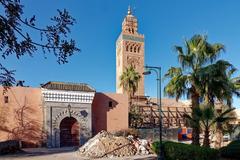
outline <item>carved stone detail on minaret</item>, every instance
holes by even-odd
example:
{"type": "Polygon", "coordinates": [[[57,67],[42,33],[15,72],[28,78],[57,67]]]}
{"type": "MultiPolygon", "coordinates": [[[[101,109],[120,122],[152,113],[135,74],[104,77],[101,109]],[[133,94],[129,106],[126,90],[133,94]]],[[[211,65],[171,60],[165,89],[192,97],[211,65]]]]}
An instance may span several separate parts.
{"type": "Polygon", "coordinates": [[[135,68],[138,66],[139,66],[140,62],[140,57],[138,57],[128,56],[127,59],[127,63],[135,68]]]}
{"type": "Polygon", "coordinates": [[[141,43],[135,42],[126,41],[125,46],[126,53],[127,52],[140,53],[141,49],[141,43]]]}

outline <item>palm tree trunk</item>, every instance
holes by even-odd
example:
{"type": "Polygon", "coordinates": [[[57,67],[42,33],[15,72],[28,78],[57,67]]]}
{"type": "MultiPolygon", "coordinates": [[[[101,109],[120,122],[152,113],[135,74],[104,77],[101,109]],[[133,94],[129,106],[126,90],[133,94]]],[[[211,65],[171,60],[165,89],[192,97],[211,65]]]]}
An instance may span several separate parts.
{"type": "Polygon", "coordinates": [[[130,95],[128,99],[129,100],[129,104],[128,109],[130,111],[132,104],[132,99],[130,95]]]}
{"type": "MultiPolygon", "coordinates": [[[[130,113],[133,108],[133,101],[134,93],[132,92],[128,92],[128,102],[129,100],[128,112],[130,115],[130,113]]],[[[136,126],[135,122],[136,123],[135,117],[131,117],[129,116],[129,126],[131,127],[135,127],[136,126]]]]}
{"type": "Polygon", "coordinates": [[[209,128],[207,127],[205,127],[204,136],[203,146],[206,147],[210,147],[209,133],[209,128]]]}
{"type": "Polygon", "coordinates": [[[131,116],[130,115],[131,110],[132,100],[131,96],[128,92],[128,115],[129,123],[129,127],[132,128],[133,126],[133,117],[131,116]]]}
{"type": "MultiPolygon", "coordinates": [[[[200,130],[200,126],[199,121],[197,122],[192,127],[192,144],[194,145],[198,145],[199,147],[200,143],[200,136],[199,138],[200,130]]],[[[192,94],[191,98],[192,104],[192,117],[195,121],[197,118],[195,114],[194,115],[194,110],[199,107],[199,95],[197,94],[192,94]]]]}
{"type": "Polygon", "coordinates": [[[222,140],[223,140],[222,125],[219,123],[217,123],[216,132],[215,137],[216,135],[215,139],[216,137],[215,144],[215,148],[221,148],[222,140]]]}

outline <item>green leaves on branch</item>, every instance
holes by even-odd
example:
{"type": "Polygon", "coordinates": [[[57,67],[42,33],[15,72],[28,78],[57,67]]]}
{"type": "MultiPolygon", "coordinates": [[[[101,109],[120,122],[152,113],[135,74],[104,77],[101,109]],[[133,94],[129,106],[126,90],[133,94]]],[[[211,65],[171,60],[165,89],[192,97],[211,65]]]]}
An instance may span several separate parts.
{"type": "MultiPolygon", "coordinates": [[[[32,56],[37,50],[41,49],[45,57],[46,52],[52,52],[56,56],[58,64],[63,64],[68,62],[68,58],[74,54],[80,51],[80,49],[76,47],[76,43],[74,39],[69,38],[70,31],[70,27],[76,23],[75,19],[64,9],[63,11],[57,10],[59,14],[50,19],[51,21],[53,23],[42,28],[36,26],[36,16],[34,15],[30,18],[23,18],[24,11],[24,7],[19,0],[0,0],[0,5],[3,9],[3,10],[0,16],[0,50],[2,58],[4,59],[8,56],[13,54],[19,59],[24,55],[32,56]],[[38,33],[40,37],[34,40],[32,36],[33,32],[38,33]]],[[[0,82],[8,79],[5,75],[4,80],[0,80],[0,82]]],[[[0,72],[5,72],[2,68],[0,72]]],[[[13,83],[10,80],[9,83],[13,83]]]]}
{"type": "Polygon", "coordinates": [[[16,71],[12,70],[8,70],[0,64],[0,69],[2,72],[0,74],[0,84],[1,84],[5,87],[7,87],[11,86],[14,82],[15,84],[15,80],[13,76],[14,76],[14,72],[16,71]]]}

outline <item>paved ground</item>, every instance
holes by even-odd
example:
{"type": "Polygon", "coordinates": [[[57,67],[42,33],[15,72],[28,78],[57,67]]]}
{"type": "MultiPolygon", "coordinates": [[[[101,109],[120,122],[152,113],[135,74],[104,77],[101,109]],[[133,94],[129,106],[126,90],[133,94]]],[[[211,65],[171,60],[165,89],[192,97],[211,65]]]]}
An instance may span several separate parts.
{"type": "MultiPolygon", "coordinates": [[[[42,148],[30,149],[24,149],[24,151],[25,152],[11,155],[0,156],[0,160],[87,160],[87,158],[83,158],[79,157],[76,153],[76,148],[72,148],[72,147],[70,148],[51,149],[42,148]]],[[[149,155],[147,156],[138,156],[122,158],[111,158],[111,160],[155,160],[157,156],[153,155],[149,155]]],[[[103,158],[101,159],[97,159],[100,160],[107,160],[110,158],[103,158]]]]}

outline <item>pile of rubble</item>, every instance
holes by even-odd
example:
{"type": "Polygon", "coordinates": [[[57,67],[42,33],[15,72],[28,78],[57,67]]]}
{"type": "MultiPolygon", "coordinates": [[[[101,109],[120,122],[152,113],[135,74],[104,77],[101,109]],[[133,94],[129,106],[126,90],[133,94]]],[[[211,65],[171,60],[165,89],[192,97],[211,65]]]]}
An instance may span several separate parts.
{"type": "Polygon", "coordinates": [[[114,135],[110,133],[105,131],[102,131],[92,138],[86,143],[81,147],[79,148],[78,153],[81,157],[95,158],[110,157],[108,158],[115,157],[121,157],[137,155],[146,155],[151,153],[151,150],[149,144],[147,140],[134,139],[133,136],[129,136],[126,138],[122,136],[114,136],[114,135]]]}

